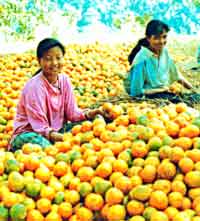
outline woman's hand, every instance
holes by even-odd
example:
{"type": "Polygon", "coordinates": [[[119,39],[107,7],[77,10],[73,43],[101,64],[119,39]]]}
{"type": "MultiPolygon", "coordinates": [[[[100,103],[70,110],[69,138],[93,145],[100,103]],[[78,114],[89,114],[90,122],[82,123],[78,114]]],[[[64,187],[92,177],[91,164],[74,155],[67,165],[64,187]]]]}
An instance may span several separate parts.
{"type": "Polygon", "coordinates": [[[86,119],[90,120],[94,119],[96,115],[102,115],[103,114],[101,110],[99,109],[91,109],[90,111],[90,109],[86,111],[85,114],[86,119]]]}
{"type": "Polygon", "coordinates": [[[86,119],[90,120],[94,119],[97,115],[102,115],[104,117],[109,117],[106,115],[108,114],[104,112],[102,108],[98,108],[96,109],[87,110],[85,113],[85,115],[86,119]]]}
{"type": "Polygon", "coordinates": [[[154,94],[158,93],[165,92],[169,91],[169,87],[165,86],[161,88],[152,89],[148,90],[145,90],[145,94],[148,95],[154,94]]]}
{"type": "Polygon", "coordinates": [[[52,131],[51,133],[50,131],[49,137],[50,141],[54,142],[63,141],[63,134],[56,132],[52,131]]]}

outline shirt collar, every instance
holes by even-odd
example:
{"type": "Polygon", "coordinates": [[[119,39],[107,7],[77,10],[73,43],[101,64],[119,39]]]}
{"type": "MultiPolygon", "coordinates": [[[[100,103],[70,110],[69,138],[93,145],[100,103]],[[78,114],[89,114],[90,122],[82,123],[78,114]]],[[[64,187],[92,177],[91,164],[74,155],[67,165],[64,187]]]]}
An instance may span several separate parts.
{"type": "MultiPolygon", "coordinates": [[[[144,53],[147,57],[154,57],[155,58],[156,57],[154,53],[150,50],[147,48],[143,46],[141,46],[141,50],[143,54],[144,53]]],[[[165,49],[163,47],[162,53],[161,51],[160,58],[163,54],[165,49]]]]}
{"type": "MultiPolygon", "coordinates": [[[[50,91],[55,94],[60,94],[60,89],[55,87],[51,84],[49,82],[45,76],[44,76],[42,71],[39,73],[41,78],[43,81],[45,85],[48,89],[50,91]]],[[[58,76],[58,85],[59,83],[59,74],[58,76]]]]}

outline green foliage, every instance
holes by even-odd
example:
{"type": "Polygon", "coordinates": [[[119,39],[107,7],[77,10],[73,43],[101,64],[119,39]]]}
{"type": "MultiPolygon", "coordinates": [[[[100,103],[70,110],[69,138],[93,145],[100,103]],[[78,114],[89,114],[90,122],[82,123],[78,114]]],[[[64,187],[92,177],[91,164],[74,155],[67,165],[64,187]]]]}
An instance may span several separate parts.
{"type": "Polygon", "coordinates": [[[145,14],[142,16],[136,16],[135,18],[136,22],[137,22],[142,25],[145,25],[147,22],[148,21],[151,19],[151,15],[149,14],[145,14]]]}
{"type": "Polygon", "coordinates": [[[192,2],[196,7],[200,7],[200,0],[192,0],[192,2]]]}
{"type": "MultiPolygon", "coordinates": [[[[41,0],[34,1],[34,5],[29,8],[27,6],[27,0],[5,0],[0,6],[0,32],[4,33],[7,41],[11,40],[29,40],[34,39],[35,35],[35,29],[41,24],[45,25],[50,26],[52,20],[51,18],[55,12],[61,16],[66,18],[66,23],[72,24],[75,18],[75,14],[71,12],[66,11],[64,12],[58,9],[56,2],[52,2],[41,0]]],[[[57,34],[55,29],[52,35],[56,36],[57,34]]]]}

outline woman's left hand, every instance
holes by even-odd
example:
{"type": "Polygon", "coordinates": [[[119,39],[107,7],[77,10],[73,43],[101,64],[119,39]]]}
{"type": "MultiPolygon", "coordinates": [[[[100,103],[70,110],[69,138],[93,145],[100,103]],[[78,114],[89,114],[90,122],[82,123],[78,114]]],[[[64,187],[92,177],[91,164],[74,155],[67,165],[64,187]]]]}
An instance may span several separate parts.
{"type": "Polygon", "coordinates": [[[95,118],[97,114],[98,115],[103,115],[101,116],[105,117],[105,112],[100,108],[95,109],[87,110],[85,113],[86,118],[89,120],[91,120],[95,118]]]}

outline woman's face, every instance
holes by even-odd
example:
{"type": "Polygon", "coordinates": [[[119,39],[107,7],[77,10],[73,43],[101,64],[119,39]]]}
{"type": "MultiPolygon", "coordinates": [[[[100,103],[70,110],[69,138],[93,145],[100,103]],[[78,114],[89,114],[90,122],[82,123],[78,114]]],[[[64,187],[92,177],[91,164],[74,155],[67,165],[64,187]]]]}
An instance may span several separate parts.
{"type": "Polygon", "coordinates": [[[49,81],[54,80],[61,71],[63,67],[63,65],[64,61],[63,56],[64,58],[63,53],[59,46],[55,46],[44,53],[42,58],[39,59],[39,62],[42,69],[43,73],[45,76],[49,81]]]}
{"type": "Polygon", "coordinates": [[[162,50],[166,44],[167,42],[167,33],[165,30],[163,33],[157,36],[153,35],[152,34],[149,38],[148,36],[147,39],[150,45],[150,49],[157,54],[159,54],[162,50]]]}

